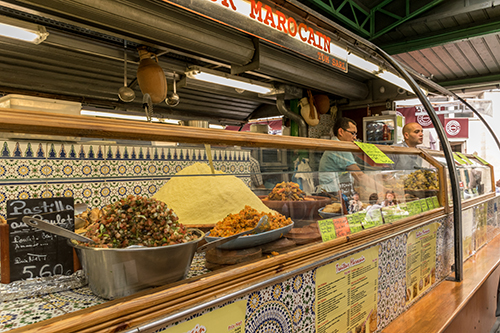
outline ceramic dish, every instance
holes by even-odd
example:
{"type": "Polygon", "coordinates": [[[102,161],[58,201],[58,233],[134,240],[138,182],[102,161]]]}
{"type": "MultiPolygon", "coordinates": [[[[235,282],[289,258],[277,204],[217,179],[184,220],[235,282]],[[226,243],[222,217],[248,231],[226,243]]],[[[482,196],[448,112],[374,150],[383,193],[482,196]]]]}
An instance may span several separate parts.
{"type": "Polygon", "coordinates": [[[335,218],[341,216],[343,215],[339,213],[335,213],[323,212],[323,208],[325,207],[323,207],[318,210],[319,215],[324,219],[333,218],[335,218]]]}
{"type": "MultiPolygon", "coordinates": [[[[293,228],[294,223],[292,222],[291,224],[281,228],[273,230],[258,234],[242,236],[228,242],[217,247],[217,248],[228,250],[233,250],[249,248],[268,243],[283,237],[293,228]]],[[[220,239],[220,237],[211,237],[209,232],[205,236],[206,242],[211,242],[220,239]]]]}

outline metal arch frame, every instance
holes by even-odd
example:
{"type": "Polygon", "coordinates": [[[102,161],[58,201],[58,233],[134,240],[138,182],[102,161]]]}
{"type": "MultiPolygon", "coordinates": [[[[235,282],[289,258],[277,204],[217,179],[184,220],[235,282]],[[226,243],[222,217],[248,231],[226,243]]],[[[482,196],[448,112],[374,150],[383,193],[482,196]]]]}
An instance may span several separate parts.
{"type": "Polygon", "coordinates": [[[434,0],[427,4],[411,12],[410,4],[411,0],[385,0],[376,6],[370,9],[363,8],[356,0],[344,0],[336,9],[331,0],[317,0],[307,0],[342,22],[355,30],[359,34],[370,40],[374,40],[403,23],[432,8],[445,0],[434,0]],[[396,20],[379,31],[375,31],[376,17],[381,14],[396,20]],[[405,9],[405,15],[401,16],[384,8],[391,3],[404,1],[405,9]],[[345,15],[347,5],[350,9],[350,13],[354,17],[354,21],[345,15]],[[368,29],[364,28],[368,25],[368,29]]]}
{"type": "Polygon", "coordinates": [[[426,110],[438,135],[440,141],[443,145],[443,149],[450,178],[453,206],[454,228],[454,256],[455,262],[453,268],[455,275],[453,280],[460,283],[463,279],[463,254],[462,231],[462,209],[458,177],[457,171],[452,153],[451,147],[443,127],[431,103],[424,94],[419,86],[408,72],[394,59],[388,54],[378,47],[375,47],[377,52],[396,69],[399,74],[405,79],[419,99],[426,110]]]}

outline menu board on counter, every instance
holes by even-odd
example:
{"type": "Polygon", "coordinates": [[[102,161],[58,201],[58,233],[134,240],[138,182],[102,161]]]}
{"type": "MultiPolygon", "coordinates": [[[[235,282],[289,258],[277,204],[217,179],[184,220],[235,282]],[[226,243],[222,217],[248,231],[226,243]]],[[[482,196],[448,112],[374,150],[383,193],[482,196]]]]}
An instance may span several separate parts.
{"type": "Polygon", "coordinates": [[[21,220],[25,216],[31,216],[70,230],[74,232],[74,199],[70,197],[60,197],[58,198],[21,199],[7,201],[7,222],[9,226],[9,253],[10,281],[39,277],[45,277],[62,274],[67,275],[72,274],[74,270],[73,261],[73,248],[67,244],[67,239],[27,225],[21,220]]]}
{"type": "Polygon", "coordinates": [[[487,242],[487,203],[477,205],[474,209],[474,220],[476,224],[475,229],[474,235],[475,251],[476,251],[481,247],[487,242]]]}
{"type": "Polygon", "coordinates": [[[377,300],[378,278],[378,245],[365,250],[358,252],[349,256],[318,268],[316,274],[316,333],[347,332],[375,332],[377,328],[377,300]]]}
{"type": "Polygon", "coordinates": [[[406,270],[406,302],[408,303],[414,299],[420,294],[430,287],[435,282],[436,274],[436,236],[439,223],[434,223],[410,232],[407,243],[406,270]]]}
{"type": "Polygon", "coordinates": [[[463,253],[464,259],[474,254],[474,241],[473,237],[475,229],[473,214],[473,207],[462,211],[462,233],[463,253]]]}
{"type": "Polygon", "coordinates": [[[239,333],[245,333],[245,318],[247,301],[243,300],[240,300],[199,316],[177,325],[166,329],[164,333],[207,333],[216,332],[239,333]]]}

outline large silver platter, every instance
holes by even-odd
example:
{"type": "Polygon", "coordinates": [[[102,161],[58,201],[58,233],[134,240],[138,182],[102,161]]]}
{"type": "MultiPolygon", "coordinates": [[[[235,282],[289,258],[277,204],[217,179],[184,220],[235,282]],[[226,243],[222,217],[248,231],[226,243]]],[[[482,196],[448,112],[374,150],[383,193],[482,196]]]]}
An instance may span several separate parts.
{"type": "MultiPolygon", "coordinates": [[[[273,241],[283,237],[293,228],[294,223],[292,222],[291,224],[281,228],[273,230],[258,234],[241,236],[235,239],[221,245],[217,248],[228,250],[233,250],[249,248],[265,244],[273,241]]],[[[205,237],[206,241],[210,242],[221,239],[221,237],[211,237],[209,231],[205,237]]]]}

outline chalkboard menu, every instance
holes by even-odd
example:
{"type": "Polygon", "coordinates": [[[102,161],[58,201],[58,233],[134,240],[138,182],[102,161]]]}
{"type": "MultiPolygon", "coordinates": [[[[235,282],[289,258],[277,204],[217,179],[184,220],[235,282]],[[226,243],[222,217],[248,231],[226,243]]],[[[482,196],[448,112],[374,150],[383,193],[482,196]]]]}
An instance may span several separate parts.
{"type": "Polygon", "coordinates": [[[44,198],[7,201],[7,222],[9,226],[9,245],[10,281],[39,277],[45,277],[62,274],[67,276],[73,272],[73,248],[67,244],[67,239],[27,225],[21,220],[25,216],[31,216],[70,230],[74,232],[74,199],[70,197],[60,197],[58,198],[44,198]]]}

